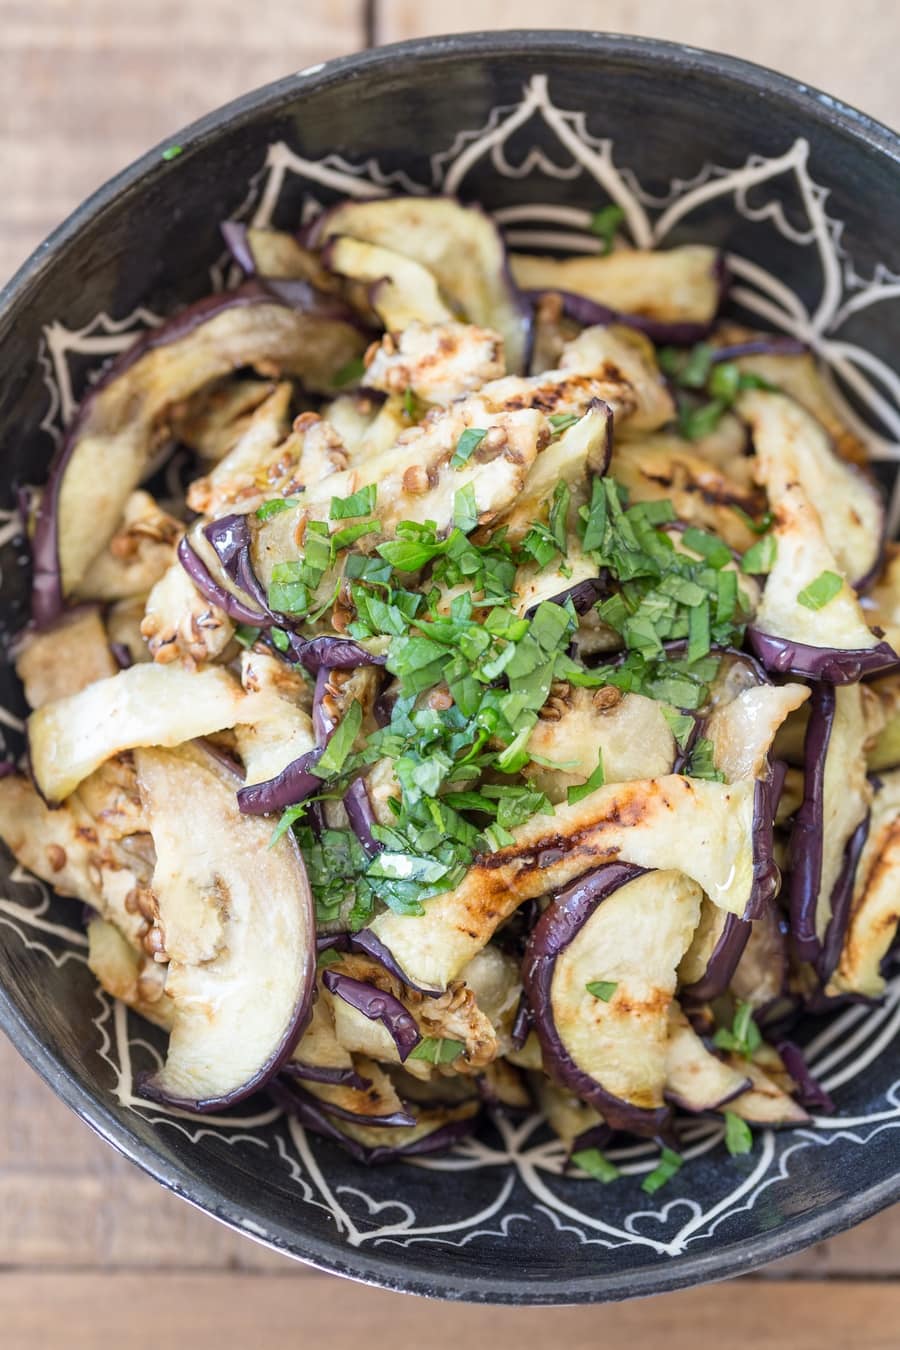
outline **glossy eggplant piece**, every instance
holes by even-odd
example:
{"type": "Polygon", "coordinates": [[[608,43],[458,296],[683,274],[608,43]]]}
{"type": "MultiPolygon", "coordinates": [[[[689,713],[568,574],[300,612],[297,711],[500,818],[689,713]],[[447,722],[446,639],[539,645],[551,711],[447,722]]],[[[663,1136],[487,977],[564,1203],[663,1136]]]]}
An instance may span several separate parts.
{"type": "Polygon", "coordinates": [[[308,1017],[315,984],[315,926],[313,902],[301,856],[289,832],[272,846],[269,824],[239,814],[233,776],[208,754],[187,746],[179,750],[142,749],[136,755],[140,791],[157,856],[152,885],[158,911],[157,930],[169,966],[165,992],[174,1004],[174,1019],[165,1064],[141,1082],[139,1091],[153,1100],[201,1112],[219,1109],[242,1099],[266,1084],[290,1056],[308,1017]],[[192,821],[190,837],[184,831],[184,820],[192,821]]]}
{"type": "Polygon", "coordinates": [[[76,694],[94,682],[114,676],[118,668],[110,649],[100,607],[84,605],[71,610],[51,627],[38,631],[28,628],[18,639],[15,650],[15,671],[23,685],[26,698],[30,707],[36,709],[61,698],[76,694]]]}
{"type": "Polygon", "coordinates": [[[514,831],[515,844],[477,858],[458,887],[429,901],[425,915],[413,922],[389,912],[376,917],[370,928],[389,949],[412,983],[442,991],[522,902],[566,885],[611,859],[662,869],[678,868],[693,878],[722,909],[752,916],[775,892],[778,877],[771,858],[771,818],[767,830],[756,828],[762,800],[757,794],[760,785],[750,782],[728,785],[676,776],[604,786],[574,806],[558,805],[553,817],[537,816],[514,831]]]}
{"type": "Polygon", "coordinates": [[[750,1077],[722,1059],[709,1049],[693,1028],[677,1002],[673,1001],[669,1010],[668,1036],[665,1064],[665,1096],[673,1104],[686,1111],[699,1113],[718,1109],[751,1087],[750,1077]]]}
{"type": "Polygon", "coordinates": [[[242,366],[255,365],[301,377],[311,389],[329,390],[334,373],[361,351],[364,341],[343,310],[309,290],[301,308],[279,303],[253,282],[241,288],[197,303],[146,334],[117,360],[86,396],[54,460],[38,512],[33,543],[34,573],[33,618],[42,627],[57,617],[66,595],[73,593],[116,529],[125,503],[146,472],[158,447],[166,442],[171,408],[198,390],[242,366]]]}
{"type": "Polygon", "coordinates": [[[133,946],[113,924],[98,916],[90,920],[87,926],[88,942],[88,966],[97,981],[110,996],[118,999],[150,1022],[170,1032],[174,1022],[174,1004],[165,994],[167,969],[133,946]]]}
{"type": "Polygon", "coordinates": [[[848,927],[838,963],[826,991],[833,995],[849,993],[878,998],[884,992],[885,981],[880,967],[895,937],[900,919],[900,772],[894,771],[881,776],[876,786],[868,832],[857,867],[848,927]]]}
{"type": "Polygon", "coordinates": [[[534,929],[523,961],[523,979],[547,1072],[599,1112],[611,1127],[657,1138],[668,1133],[670,1115],[664,1103],[669,1009],[675,992],[677,968],[691,940],[699,915],[701,889],[681,872],[649,871],[613,862],[557,895],[534,929]],[[613,986],[608,998],[596,996],[589,987],[595,980],[613,986]]]}
{"type": "Polygon", "coordinates": [[[337,237],[347,236],[402,255],[426,268],[434,278],[443,297],[469,321],[497,331],[503,336],[508,371],[518,372],[524,369],[531,317],[510,276],[504,242],[495,224],[481,208],[464,206],[448,197],[390,197],[363,201],[348,200],[322,214],[310,227],[308,243],[320,247],[337,237]]]}

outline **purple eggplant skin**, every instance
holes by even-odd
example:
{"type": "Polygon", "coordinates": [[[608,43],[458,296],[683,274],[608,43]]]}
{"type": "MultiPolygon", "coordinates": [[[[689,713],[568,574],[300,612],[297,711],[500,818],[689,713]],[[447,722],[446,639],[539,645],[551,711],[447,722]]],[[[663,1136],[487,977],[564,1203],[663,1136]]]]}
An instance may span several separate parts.
{"type": "Polygon", "coordinates": [[[545,1069],[561,1084],[598,1111],[613,1129],[668,1141],[671,1137],[671,1111],[668,1106],[652,1109],[636,1107],[606,1091],[602,1085],[578,1067],[570,1055],[558,1032],[552,1014],[551,989],[556,959],[573,940],[599,904],[622,886],[642,875],[647,869],[623,863],[610,863],[591,872],[558,894],[537,923],[529,941],[522,968],[523,985],[534,1016],[534,1028],[540,1042],[545,1069]]]}
{"type": "MultiPolygon", "coordinates": [[[[593,578],[587,578],[567,588],[548,599],[547,603],[562,605],[570,599],[577,614],[585,614],[600,599],[610,594],[609,573],[593,578]]],[[[533,617],[539,605],[536,604],[526,611],[525,617],[529,619],[533,617]]]]}
{"type": "Polygon", "coordinates": [[[533,1025],[533,1016],[526,996],[523,990],[514,1018],[510,1035],[513,1048],[519,1051],[523,1047],[533,1025]]]}
{"type": "Polygon", "coordinates": [[[590,1127],[574,1138],[571,1144],[567,1166],[571,1164],[571,1156],[575,1153],[586,1149],[597,1148],[602,1152],[607,1149],[615,1136],[615,1131],[605,1122],[590,1127]]]}
{"type": "Polygon", "coordinates": [[[317,791],[322,786],[322,780],[311,771],[322,755],[325,747],[321,745],[314,748],[293,761],[275,777],[262,782],[241,787],[237,794],[239,808],[243,814],[255,815],[275,813],[297,804],[317,791]]]}
{"type": "Polygon", "coordinates": [[[220,231],[227,248],[233,260],[237,264],[247,277],[254,277],[256,273],[256,262],[247,238],[247,226],[241,222],[228,220],[220,223],[220,231]]]}
{"type": "Polygon", "coordinates": [[[812,1075],[802,1051],[793,1041],[781,1040],[776,1044],[776,1048],[782,1059],[788,1073],[797,1085],[797,1099],[803,1107],[824,1114],[833,1114],[836,1108],[831,1097],[812,1075]]]}
{"type": "Polygon", "coordinates": [[[346,939],[346,945],[343,949],[368,956],[380,964],[385,970],[408,988],[428,997],[440,997],[440,992],[411,983],[408,976],[400,967],[389,950],[369,928],[363,928],[357,932],[343,935],[346,939]]]}
{"type": "Polygon", "coordinates": [[[761,918],[775,898],[781,884],[781,875],[774,857],[774,820],[786,773],[786,765],[777,762],[770,766],[766,776],[756,780],[754,791],[753,824],[753,878],[751,892],[743,917],[746,921],[761,918]]]}
{"type": "Polygon", "coordinates": [[[711,1001],[726,992],[752,932],[751,923],[733,914],[728,914],[721,934],[710,956],[706,970],[700,979],[682,989],[683,995],[701,1002],[711,1001]]]}
{"type": "Polygon", "coordinates": [[[845,850],[843,866],[833,889],[830,901],[831,913],[822,943],[822,948],[817,965],[817,972],[823,984],[827,984],[839,961],[850,916],[857,867],[868,836],[871,815],[868,811],[848,841],[845,850]]]}
{"type": "Polygon", "coordinates": [[[780,675],[789,674],[834,685],[852,684],[867,676],[887,673],[900,667],[900,657],[887,642],[880,642],[871,649],[843,650],[817,647],[768,634],[751,626],[747,631],[747,637],[753,650],[767,670],[780,675]]]}
{"type": "Polygon", "coordinates": [[[350,669],[365,665],[383,665],[386,661],[386,655],[374,655],[353,640],[324,635],[311,639],[306,639],[291,633],[291,658],[302,665],[312,674],[317,674],[322,669],[350,669]]]}
{"type": "Polygon", "coordinates": [[[246,514],[233,513],[219,518],[203,527],[203,533],[213,549],[229,579],[255,603],[262,614],[268,616],[270,622],[281,622],[282,616],[274,614],[269,608],[267,596],[253,569],[250,557],[252,538],[249,520],[246,514]]]}
{"type": "Polygon", "coordinates": [[[295,1115],[304,1127],[338,1143],[359,1162],[368,1165],[378,1165],[400,1160],[407,1157],[448,1150],[472,1133],[477,1122],[477,1114],[463,1120],[449,1122],[421,1139],[405,1147],[387,1145],[369,1149],[345,1134],[328,1115],[319,1101],[302,1091],[298,1086],[278,1083],[270,1086],[270,1096],[289,1113],[295,1115]]]}
{"type": "Polygon", "coordinates": [[[366,853],[371,857],[382,850],[384,846],[375,839],[372,833],[372,826],[377,824],[365,780],[361,777],[354,780],[347,789],[342,800],[352,829],[366,853]]]}
{"type": "Polygon", "coordinates": [[[325,987],[335,996],[340,998],[369,1019],[380,1021],[394,1041],[402,1064],[421,1039],[415,1020],[401,1002],[392,995],[381,990],[375,986],[342,974],[332,968],[326,968],[322,977],[325,987]]]}
{"type": "Polygon", "coordinates": [[[281,1074],[284,1078],[318,1082],[333,1085],[352,1087],[364,1091],[371,1086],[371,1080],[364,1077],[351,1068],[340,1068],[305,1064],[301,1061],[291,1059],[282,1067],[281,1074]]]}
{"type": "MultiPolygon", "coordinates": [[[[707,322],[667,322],[640,315],[619,311],[601,304],[585,296],[572,292],[555,290],[551,293],[559,296],[566,316],[585,327],[618,325],[639,331],[656,344],[680,346],[691,346],[709,336],[715,320],[711,319],[707,322]]],[[[533,307],[546,292],[542,290],[530,290],[524,293],[533,307]]]]}
{"type": "Polygon", "coordinates": [[[185,535],[179,542],[176,553],[179,562],[201,595],[212,604],[220,609],[236,622],[258,627],[270,627],[273,621],[269,615],[244,603],[240,598],[216,581],[185,535]]]}
{"type": "Polygon", "coordinates": [[[834,689],[830,684],[817,684],[812,691],[809,720],[804,745],[804,798],[795,816],[791,839],[791,870],[790,915],[791,932],[797,954],[801,960],[816,963],[822,955],[822,945],[816,930],[816,911],[822,871],[822,844],[825,764],[835,716],[836,701],[834,689]]]}
{"type": "Polygon", "coordinates": [[[762,355],[779,356],[806,355],[809,350],[808,345],[800,340],[789,336],[773,335],[718,347],[713,350],[711,358],[713,364],[728,362],[747,357],[762,355]]]}

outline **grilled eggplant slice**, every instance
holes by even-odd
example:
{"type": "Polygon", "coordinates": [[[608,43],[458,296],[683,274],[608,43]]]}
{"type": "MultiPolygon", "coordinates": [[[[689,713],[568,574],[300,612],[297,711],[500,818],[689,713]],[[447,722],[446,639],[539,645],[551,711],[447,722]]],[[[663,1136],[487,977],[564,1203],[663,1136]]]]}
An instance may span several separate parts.
{"type": "Polygon", "coordinates": [[[272,846],[269,824],[239,814],[233,776],[208,754],[187,746],[178,750],[142,749],[136,755],[140,790],[157,856],[153,879],[159,932],[169,964],[166,993],[174,1005],[173,1024],[165,1065],[139,1086],[143,1096],[191,1110],[210,1111],[237,1102],[265,1084],[291,1054],[309,1014],[315,979],[315,926],[313,902],[302,860],[289,833],[272,846]],[[184,820],[192,821],[192,838],[185,838],[184,820]]]}
{"type": "MultiPolygon", "coordinates": [[[[687,443],[665,435],[624,440],[618,443],[610,472],[620,485],[627,489],[630,502],[668,500],[672,502],[678,521],[715,532],[733,549],[744,553],[755,541],[755,536],[744,518],[761,516],[764,509],[764,495],[745,480],[734,478],[725,470],[711,463],[687,443]]],[[[740,466],[746,465],[747,460],[738,460],[740,466]]]]}
{"type": "Polygon", "coordinates": [[[60,802],[107,759],[125,749],[151,745],[172,746],[234,726],[260,705],[254,696],[245,694],[233,676],[221,666],[192,672],[175,665],[137,665],[88,686],[80,692],[45,705],[27,719],[31,769],[36,786],[48,803],[60,802]]]}
{"type": "Polygon", "coordinates": [[[444,299],[466,319],[502,334],[508,370],[519,373],[524,368],[530,323],[528,311],[518,295],[509,275],[504,244],[496,226],[480,208],[463,206],[447,197],[397,197],[365,201],[347,201],[324,213],[311,227],[309,242],[318,247],[337,237],[345,236],[374,245],[413,260],[431,273],[444,299]]]}
{"type": "Polygon", "coordinates": [[[165,995],[167,967],[157,963],[131,945],[113,924],[97,916],[88,923],[88,966],[100,985],[108,994],[124,1003],[149,1021],[167,1031],[171,1031],[174,1019],[174,1004],[165,995]]]}
{"type": "Polygon", "coordinates": [[[755,839],[756,786],[751,782],[727,785],[673,776],[602,787],[574,806],[557,806],[554,817],[537,816],[514,831],[515,844],[477,858],[458,887],[430,900],[424,916],[415,919],[386,912],[375,918],[370,929],[386,945],[411,984],[442,991],[523,901],[560,889],[603,863],[619,860],[645,867],[678,868],[694,879],[721,908],[740,914],[770,898],[778,881],[764,840],[755,839]]]}
{"type": "Polygon", "coordinates": [[[555,685],[527,744],[529,753],[556,764],[566,764],[566,770],[549,769],[535,759],[523,770],[532,783],[555,803],[566,801],[567,788],[584,783],[596,768],[601,753],[607,784],[662,777],[673,770],[676,753],[675,740],[658,701],[636,694],[624,694],[609,686],[593,690],[555,685]]]}
{"type": "Polygon", "coordinates": [[[172,410],[172,434],[176,440],[191,449],[204,461],[215,464],[230,451],[245,432],[255,411],[275,391],[272,382],[260,379],[239,379],[227,377],[223,381],[204,389],[172,410]]]}
{"type": "Polygon", "coordinates": [[[786,718],[809,699],[810,688],[797,684],[774,685],[764,684],[745,689],[730,701],[716,708],[704,723],[703,734],[711,743],[715,767],[725,775],[726,781],[733,782],[764,777],[768,766],[768,755],[778,729],[786,718]]]}
{"type": "MultiPolygon", "coordinates": [[[[200,514],[220,515],[236,504],[252,507],[267,495],[275,495],[283,481],[284,466],[276,452],[287,437],[292,386],[285,381],[275,387],[246,420],[242,430],[227,453],[220,457],[207,475],[195,479],[189,486],[186,499],[189,507],[200,514]]],[[[301,447],[293,439],[288,446],[288,470],[295,468],[301,447]]]]}
{"type": "Polygon", "coordinates": [[[749,423],[760,464],[760,477],[776,500],[771,503],[774,510],[786,495],[786,482],[794,481],[817,512],[824,537],[841,573],[855,585],[871,575],[879,560],[883,533],[883,503],[875,482],[834,453],[826,432],[814,418],[790,398],[770,392],[754,391],[742,395],[737,410],[749,423]],[[779,459],[779,470],[772,474],[772,459],[779,459]]]}
{"type": "Polygon", "coordinates": [[[884,991],[885,983],[880,966],[895,936],[900,918],[900,770],[882,775],[875,791],[868,834],[858,865],[848,928],[838,964],[828,989],[831,994],[851,993],[878,998],[884,991]]]}
{"type": "Polygon", "coordinates": [[[570,1151],[574,1150],[575,1142],[589,1132],[596,1132],[604,1127],[603,1118],[597,1110],[583,1101],[572,1092],[562,1087],[542,1072],[532,1072],[530,1082],[539,1106],[553,1130],[570,1151]]]}
{"type": "Polygon", "coordinates": [[[711,246],[688,245],[664,251],[617,249],[607,255],[559,259],[514,253],[509,261],[515,282],[525,291],[566,293],[583,298],[607,309],[642,319],[649,335],[664,341],[696,341],[709,330],[722,297],[722,272],[720,256],[711,246]]]}
{"type": "Polygon", "coordinates": [[[362,350],[364,339],[333,301],[320,302],[310,290],[305,310],[279,303],[252,282],[238,290],[199,302],[145,336],[112,365],[106,375],[88,394],[55,460],[38,512],[33,548],[35,567],[33,616],[41,627],[58,615],[64,596],[74,592],[116,529],[127,498],[144,476],[155,452],[170,434],[168,424],[172,407],[225,374],[248,364],[301,376],[310,388],[326,391],[332,387],[332,375],[362,350]]]}
{"type": "Polygon", "coordinates": [[[95,606],[81,606],[68,612],[53,626],[42,631],[27,630],[18,643],[15,658],[16,673],[23,684],[26,698],[30,707],[36,709],[61,698],[78,693],[96,681],[114,676],[118,668],[111,651],[99,608],[95,606]]]}
{"type": "Polygon", "coordinates": [[[682,1109],[695,1113],[715,1110],[751,1088],[750,1077],[726,1062],[706,1047],[693,1028],[677,1002],[673,1000],[669,1010],[668,1033],[665,1060],[665,1097],[682,1109]]]}
{"type": "Polygon", "coordinates": [[[322,252],[323,261],[328,268],[339,275],[367,284],[370,304],[389,333],[401,332],[414,323],[429,325],[442,324],[453,319],[454,315],[441,298],[436,279],[426,266],[401,253],[363,240],[346,237],[332,237],[322,252]]]}
{"type": "Polygon", "coordinates": [[[868,544],[855,544],[860,529],[843,512],[855,512],[873,528],[872,512],[865,509],[871,488],[861,494],[843,477],[852,470],[832,456],[820,428],[800,407],[782,395],[755,391],[742,396],[738,407],[753,429],[760,480],[765,484],[775,518],[774,535],[778,551],[749,638],[754,649],[767,668],[844,684],[896,664],[898,656],[869,629],[855,593],[845,578],[847,565],[855,577],[872,553],[868,544]],[[827,571],[842,579],[840,590],[818,610],[798,603],[798,595],[827,571]],[[845,542],[832,545],[828,533],[837,541],[841,529],[846,531],[845,542]],[[829,520],[820,515],[819,506],[831,514],[829,520]]]}
{"type": "Polygon", "coordinates": [[[499,378],[504,372],[502,340],[496,332],[473,325],[450,321],[431,325],[415,322],[396,335],[389,333],[366,353],[365,387],[401,396],[408,390],[418,399],[430,404],[445,404],[481,387],[486,381],[499,378]]]}
{"type": "Polygon", "coordinates": [[[699,917],[701,889],[680,871],[653,871],[612,863],[558,895],[538,922],[529,941],[523,965],[523,977],[547,1071],[601,1114],[609,1126],[655,1137],[667,1131],[669,1114],[664,1104],[669,1010],[675,992],[677,968],[690,942],[699,917]],[[603,985],[602,997],[590,990],[595,981],[603,985]]]}
{"type": "Polygon", "coordinates": [[[833,910],[834,893],[843,869],[845,852],[851,837],[868,813],[873,791],[866,775],[865,740],[866,726],[863,693],[859,684],[835,687],[819,686],[814,691],[805,745],[804,798],[794,822],[791,840],[791,924],[794,941],[803,960],[818,959],[833,910]]]}
{"type": "MultiPolygon", "coordinates": [[[[775,1080],[767,1070],[754,1060],[747,1060],[735,1054],[731,1054],[726,1058],[736,1073],[745,1073],[751,1082],[750,1088],[730,1101],[722,1108],[753,1125],[767,1126],[772,1128],[797,1126],[809,1123],[809,1115],[775,1080]]],[[[783,1074],[784,1069],[776,1052],[772,1051],[779,1063],[783,1074]]]]}
{"type": "Polygon", "coordinates": [[[121,523],[106,547],[92,562],[78,589],[79,593],[93,600],[112,602],[146,594],[175,560],[175,548],[184,528],[181,522],[163,510],[148,492],[137,490],[125,501],[121,523]]]}
{"type": "Polygon", "coordinates": [[[241,669],[242,684],[246,692],[264,694],[273,701],[273,716],[235,727],[236,747],[245,769],[245,785],[256,784],[275,778],[291,763],[317,745],[308,705],[308,686],[303,678],[278,658],[263,652],[252,651],[242,654],[241,669]]]}

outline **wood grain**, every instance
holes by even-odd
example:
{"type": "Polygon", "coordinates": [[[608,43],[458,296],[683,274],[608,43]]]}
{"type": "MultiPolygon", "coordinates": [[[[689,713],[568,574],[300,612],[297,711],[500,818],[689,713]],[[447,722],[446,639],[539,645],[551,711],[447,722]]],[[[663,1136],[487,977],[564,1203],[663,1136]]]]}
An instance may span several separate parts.
{"type": "Polygon", "coordinates": [[[250,89],[308,65],[364,45],[364,0],[125,0],[0,0],[0,167],[5,190],[0,208],[0,282],[88,194],[146,149],[204,113],[250,89]]]}
{"type": "Polygon", "coordinates": [[[900,20],[896,0],[853,0],[853,4],[804,0],[684,0],[676,5],[669,0],[567,0],[551,5],[542,0],[456,0],[449,6],[442,0],[378,0],[375,35],[379,43],[432,34],[479,29],[528,28],[570,28],[652,36],[724,52],[779,69],[852,104],[894,126],[900,126],[900,90],[891,56],[900,37],[900,20]]]}
{"type": "Polygon", "coordinates": [[[368,1350],[454,1350],[462,1344],[469,1350],[539,1350],[563,1346],[568,1350],[594,1350],[601,1345],[628,1345],[640,1350],[691,1350],[718,1345],[734,1350],[896,1350],[900,1303],[899,1287],[870,1283],[856,1285],[851,1299],[841,1287],[800,1284],[769,1287],[761,1298],[759,1287],[744,1281],[624,1305],[552,1309],[487,1309],[464,1305],[446,1306],[322,1278],[169,1275],[162,1284],[149,1273],[132,1275],[0,1274],[0,1321],[4,1350],[87,1350],[114,1345],[120,1350],[154,1350],[173,1342],[195,1350],[218,1350],[255,1345],[282,1347],[327,1346],[339,1350],[364,1344],[368,1350]]]}

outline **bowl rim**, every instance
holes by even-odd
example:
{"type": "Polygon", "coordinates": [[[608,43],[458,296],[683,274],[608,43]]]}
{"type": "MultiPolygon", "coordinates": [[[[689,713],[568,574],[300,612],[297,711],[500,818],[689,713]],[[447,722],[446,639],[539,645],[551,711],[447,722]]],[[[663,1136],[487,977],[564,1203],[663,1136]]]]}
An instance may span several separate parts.
{"type": "MultiPolygon", "coordinates": [[[[301,1241],[272,1233],[272,1221],[265,1213],[237,1205],[200,1177],[185,1179],[182,1170],[117,1119],[109,1105],[83,1087],[15,1005],[8,990],[0,982],[0,1026],[20,1054],[62,1100],[105,1141],[172,1192],[244,1236],[322,1270],[390,1290],[459,1301],[493,1304],[556,1305],[617,1301],[729,1278],[790,1254],[852,1226],[900,1199],[900,1170],[822,1211],[752,1239],[736,1240],[703,1253],[685,1254],[637,1270],[604,1273],[567,1280],[534,1281],[513,1276],[443,1275],[438,1278],[404,1270],[403,1258],[385,1259],[333,1239],[317,1237],[301,1241]]],[[[24,307],[55,257],[77,238],[84,226],[140,192],[159,175],[181,165],[223,131],[343,81],[391,72],[399,61],[431,64],[450,58],[505,56],[517,52],[562,55],[576,53],[615,62],[640,62],[684,74],[692,71],[763,93],[788,105],[803,119],[826,124],[900,166],[900,136],[884,124],[816,88],[764,67],[738,58],[660,39],[578,30],[512,29],[425,37],[369,49],[313,65],[241,95],[161,141],[93,192],[41,243],[0,290],[0,337],[17,311],[24,307]],[[176,144],[183,149],[171,165],[162,158],[163,149],[176,144]]]]}

